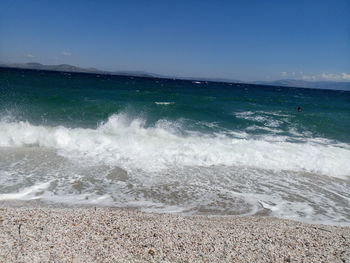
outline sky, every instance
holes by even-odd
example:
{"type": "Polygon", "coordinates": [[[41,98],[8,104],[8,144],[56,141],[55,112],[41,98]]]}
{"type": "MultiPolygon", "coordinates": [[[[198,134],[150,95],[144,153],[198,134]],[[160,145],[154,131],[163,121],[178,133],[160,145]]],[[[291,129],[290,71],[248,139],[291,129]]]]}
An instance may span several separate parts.
{"type": "Polygon", "coordinates": [[[245,81],[287,79],[350,81],[350,0],[243,0],[239,1],[191,0],[143,0],[114,1],[102,0],[62,0],[58,1],[40,0],[0,0],[0,63],[11,63],[38,62],[45,64],[69,64],[82,67],[93,67],[108,71],[134,70],[178,77],[199,77],[236,79],[245,81]]]}

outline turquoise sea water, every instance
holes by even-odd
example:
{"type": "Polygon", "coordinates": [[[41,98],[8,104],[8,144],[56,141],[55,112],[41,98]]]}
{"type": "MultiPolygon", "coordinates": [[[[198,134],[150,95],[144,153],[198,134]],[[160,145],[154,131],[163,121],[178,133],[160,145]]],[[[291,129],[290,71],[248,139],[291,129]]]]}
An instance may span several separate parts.
{"type": "Polygon", "coordinates": [[[48,203],[63,203],[69,205],[93,204],[135,207],[148,211],[194,214],[248,214],[263,213],[275,216],[313,222],[350,224],[350,92],[237,84],[85,74],[6,69],[0,69],[0,200],[24,200],[39,199],[48,203]]]}

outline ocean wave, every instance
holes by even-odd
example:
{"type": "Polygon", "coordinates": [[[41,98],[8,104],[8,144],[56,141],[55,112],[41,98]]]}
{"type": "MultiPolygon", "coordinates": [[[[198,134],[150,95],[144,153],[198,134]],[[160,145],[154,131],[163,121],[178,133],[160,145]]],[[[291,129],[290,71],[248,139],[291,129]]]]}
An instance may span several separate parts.
{"type": "Polygon", "coordinates": [[[176,103],[174,102],[155,102],[155,104],[160,105],[172,105],[176,103]]]}
{"type": "Polygon", "coordinates": [[[254,112],[250,111],[247,111],[243,112],[238,112],[234,113],[234,117],[238,118],[255,122],[260,123],[272,128],[276,128],[280,126],[284,123],[289,123],[289,115],[276,112],[268,112],[260,111],[254,112]]]}
{"type": "Polygon", "coordinates": [[[301,143],[294,143],[283,140],[270,140],[263,136],[256,138],[234,138],[222,133],[217,133],[210,135],[197,132],[191,132],[186,135],[177,131],[185,127],[178,127],[177,123],[169,121],[161,120],[151,127],[145,127],[146,120],[140,118],[131,119],[125,114],[114,114],[104,123],[100,125],[95,129],[69,128],[62,126],[50,127],[33,125],[27,122],[0,121],[0,147],[26,147],[35,146],[53,148],[62,156],[75,159],[87,158],[93,162],[119,166],[130,169],[141,169],[148,172],[165,170],[169,168],[191,166],[202,166],[206,167],[217,165],[249,167],[280,171],[286,170],[315,173],[344,178],[350,176],[350,146],[342,147],[336,144],[331,144],[321,139],[315,140],[311,139],[301,143]]]}

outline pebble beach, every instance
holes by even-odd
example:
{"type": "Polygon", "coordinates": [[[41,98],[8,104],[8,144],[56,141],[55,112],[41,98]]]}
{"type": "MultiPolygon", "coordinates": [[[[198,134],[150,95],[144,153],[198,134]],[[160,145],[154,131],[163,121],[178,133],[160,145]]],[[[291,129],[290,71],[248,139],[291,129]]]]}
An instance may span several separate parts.
{"type": "Polygon", "coordinates": [[[30,208],[1,206],[0,211],[0,262],[126,262],[344,262],[350,262],[350,228],[346,227],[322,225],[315,225],[263,216],[241,217],[195,216],[184,216],[165,214],[146,213],[131,209],[88,207],[90,208],[52,208],[36,207],[30,208]]]}

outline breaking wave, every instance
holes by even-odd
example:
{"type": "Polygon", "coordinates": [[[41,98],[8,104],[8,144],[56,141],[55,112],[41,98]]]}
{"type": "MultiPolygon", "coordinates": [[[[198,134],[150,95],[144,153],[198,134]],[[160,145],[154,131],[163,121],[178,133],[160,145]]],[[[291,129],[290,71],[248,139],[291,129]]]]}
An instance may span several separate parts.
{"type": "Polygon", "coordinates": [[[147,128],[145,119],[138,118],[130,119],[127,114],[114,114],[106,122],[99,125],[96,129],[80,128],[69,128],[62,126],[51,127],[45,126],[38,126],[25,122],[8,121],[4,120],[0,122],[0,147],[26,147],[35,146],[53,148],[62,156],[70,158],[87,158],[92,161],[132,169],[141,169],[149,172],[172,168],[188,166],[202,166],[206,167],[218,165],[248,167],[281,171],[285,170],[314,173],[343,178],[350,176],[350,147],[346,144],[330,144],[322,139],[307,139],[303,142],[291,142],[284,138],[263,136],[256,138],[245,136],[233,136],[226,133],[205,134],[200,132],[188,131],[178,123],[165,120],[160,120],[153,126],[147,128]]]}

